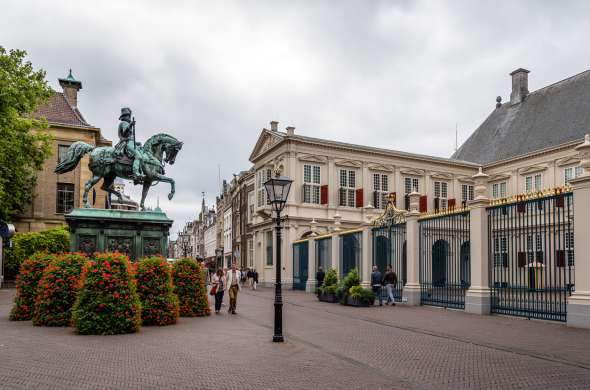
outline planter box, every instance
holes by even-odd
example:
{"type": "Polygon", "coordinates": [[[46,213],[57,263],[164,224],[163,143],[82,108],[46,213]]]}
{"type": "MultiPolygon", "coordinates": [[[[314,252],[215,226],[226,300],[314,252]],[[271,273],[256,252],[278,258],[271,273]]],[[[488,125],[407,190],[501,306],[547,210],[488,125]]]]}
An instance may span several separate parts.
{"type": "Polygon", "coordinates": [[[369,307],[370,305],[369,303],[357,298],[353,298],[349,296],[347,296],[346,305],[358,307],[369,307]]]}
{"type": "Polygon", "coordinates": [[[323,302],[333,303],[337,303],[338,301],[338,300],[335,294],[319,294],[318,297],[319,300],[323,302]]]}

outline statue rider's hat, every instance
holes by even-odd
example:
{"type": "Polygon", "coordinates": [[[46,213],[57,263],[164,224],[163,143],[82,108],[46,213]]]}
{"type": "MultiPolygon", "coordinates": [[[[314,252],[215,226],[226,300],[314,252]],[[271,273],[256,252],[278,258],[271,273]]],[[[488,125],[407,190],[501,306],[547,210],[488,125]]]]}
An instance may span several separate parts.
{"type": "Polygon", "coordinates": [[[119,118],[120,121],[124,116],[130,116],[132,112],[130,108],[126,107],[122,108],[121,109],[121,114],[119,118]]]}

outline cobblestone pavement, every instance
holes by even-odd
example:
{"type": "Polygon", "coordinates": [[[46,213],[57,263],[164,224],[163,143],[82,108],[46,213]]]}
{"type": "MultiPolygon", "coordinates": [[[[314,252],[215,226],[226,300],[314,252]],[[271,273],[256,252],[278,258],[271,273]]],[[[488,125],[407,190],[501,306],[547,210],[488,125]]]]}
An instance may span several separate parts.
{"type": "Polygon", "coordinates": [[[289,291],[285,293],[285,332],[287,343],[272,344],[273,292],[270,288],[254,292],[245,290],[238,296],[238,315],[223,314],[207,318],[181,319],[178,325],[167,327],[144,327],[138,334],[114,336],[77,336],[72,329],[33,327],[29,322],[17,323],[6,320],[14,290],[0,290],[0,388],[21,389],[61,388],[142,389],[170,388],[223,389],[450,389],[471,388],[484,389],[515,388],[590,389],[590,332],[566,328],[565,325],[495,316],[481,317],[454,311],[423,307],[417,308],[397,307],[354,308],[318,302],[312,295],[289,291]]]}

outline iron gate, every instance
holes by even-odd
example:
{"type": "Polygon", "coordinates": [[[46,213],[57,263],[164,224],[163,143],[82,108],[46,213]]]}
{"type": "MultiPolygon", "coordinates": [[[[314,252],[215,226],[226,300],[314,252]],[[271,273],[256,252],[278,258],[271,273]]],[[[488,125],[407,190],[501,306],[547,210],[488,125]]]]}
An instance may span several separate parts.
{"type": "Polygon", "coordinates": [[[490,283],[492,294],[491,311],[495,313],[559,321],[566,321],[566,302],[574,287],[575,282],[574,271],[573,210],[573,193],[555,192],[550,196],[541,197],[523,196],[515,203],[504,203],[488,208],[488,230],[490,283]]]}
{"type": "Polygon", "coordinates": [[[306,286],[308,278],[308,252],[309,244],[308,240],[303,242],[295,243],[293,245],[293,289],[302,290],[306,290],[306,286]]]}
{"type": "MultiPolygon", "coordinates": [[[[396,301],[401,301],[402,297],[403,289],[407,279],[406,239],[406,223],[373,228],[372,232],[373,244],[373,265],[377,266],[383,275],[386,271],[387,266],[391,266],[397,277],[398,281],[393,292],[396,301]]],[[[384,288],[382,292],[384,298],[387,299],[387,293],[384,288]]]]}
{"type": "Polygon", "coordinates": [[[420,239],[420,269],[421,303],[427,305],[465,309],[465,293],[470,284],[470,227],[469,210],[463,211],[426,218],[419,221],[420,239]]]}

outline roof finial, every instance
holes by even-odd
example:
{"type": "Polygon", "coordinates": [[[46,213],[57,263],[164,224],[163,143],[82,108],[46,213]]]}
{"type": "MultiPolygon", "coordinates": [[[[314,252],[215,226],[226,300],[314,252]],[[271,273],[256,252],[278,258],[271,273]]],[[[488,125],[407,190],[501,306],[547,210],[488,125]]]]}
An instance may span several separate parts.
{"type": "Polygon", "coordinates": [[[502,102],[502,98],[501,96],[497,96],[496,100],[497,104],[496,102],[496,108],[500,108],[502,105],[501,100],[502,102]]]}

